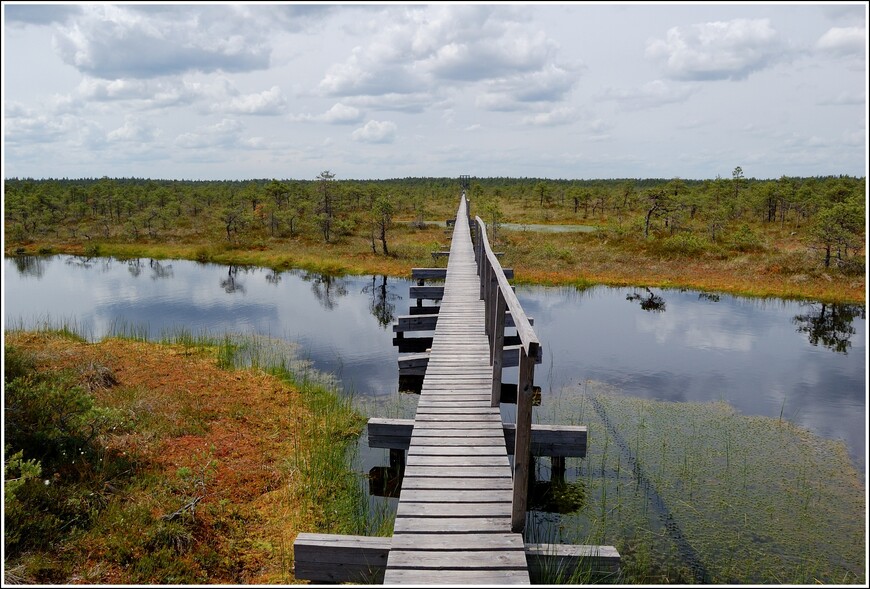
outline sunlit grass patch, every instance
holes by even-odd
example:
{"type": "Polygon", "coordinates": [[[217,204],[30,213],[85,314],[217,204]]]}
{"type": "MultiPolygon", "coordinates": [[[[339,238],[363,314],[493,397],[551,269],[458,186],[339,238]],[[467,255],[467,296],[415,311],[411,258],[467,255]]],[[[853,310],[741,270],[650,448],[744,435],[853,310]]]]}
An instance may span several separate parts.
{"type": "Polygon", "coordinates": [[[703,581],[717,583],[865,583],[865,513],[864,486],[842,442],[824,439],[782,419],[741,415],[726,403],[671,403],[624,396],[598,383],[586,383],[585,390],[564,391],[558,408],[572,407],[576,419],[589,425],[589,454],[577,466],[577,475],[587,483],[589,505],[580,515],[562,518],[558,529],[563,538],[594,537],[602,543],[615,544],[624,556],[623,574],[626,582],[703,581]]]}

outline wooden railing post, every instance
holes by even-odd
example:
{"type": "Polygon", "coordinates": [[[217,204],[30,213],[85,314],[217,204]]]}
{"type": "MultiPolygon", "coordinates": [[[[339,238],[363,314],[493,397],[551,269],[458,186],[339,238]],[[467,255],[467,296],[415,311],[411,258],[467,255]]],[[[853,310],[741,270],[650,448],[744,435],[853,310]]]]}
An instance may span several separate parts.
{"type": "Polygon", "coordinates": [[[512,510],[512,532],[522,532],[525,526],[526,519],[527,499],[530,464],[530,448],[533,382],[534,376],[534,367],[537,355],[537,343],[530,343],[527,352],[524,346],[520,351],[519,374],[517,397],[515,452],[514,457],[513,495],[512,510]]]}
{"type": "Polygon", "coordinates": [[[497,300],[494,306],[494,335],[491,347],[492,383],[491,406],[495,407],[500,405],[502,375],[505,319],[506,305],[506,301],[504,295],[501,290],[497,288],[497,300]]]}
{"type": "Polygon", "coordinates": [[[498,299],[501,294],[496,273],[497,269],[493,268],[490,278],[489,300],[486,306],[486,310],[489,316],[489,343],[491,359],[490,364],[492,366],[492,352],[494,347],[497,329],[497,323],[498,321],[496,308],[498,303],[498,299]]]}

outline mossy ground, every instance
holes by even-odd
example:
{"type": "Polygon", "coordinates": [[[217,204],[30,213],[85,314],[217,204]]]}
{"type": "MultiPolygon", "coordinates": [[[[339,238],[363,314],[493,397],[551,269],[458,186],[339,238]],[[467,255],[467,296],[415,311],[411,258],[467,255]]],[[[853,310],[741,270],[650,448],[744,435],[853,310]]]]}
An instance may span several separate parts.
{"type": "Polygon", "coordinates": [[[113,338],[91,344],[59,333],[6,332],[5,346],[34,358],[36,371],[74,373],[93,395],[96,405],[124,413],[130,426],[99,438],[104,458],[127,456],[131,469],[121,479],[99,480],[99,468],[73,483],[58,474],[42,473],[63,499],[65,489],[92,483],[98,496],[86,525],[72,524],[44,550],[6,556],[7,580],[31,582],[115,584],[292,583],[292,543],[298,531],[353,531],[358,502],[356,480],[347,468],[347,451],[360,432],[361,417],[322,386],[304,379],[293,383],[286,364],[267,363],[281,377],[256,369],[228,369],[244,344],[225,342],[217,347],[184,336],[172,345],[113,338]],[[93,379],[95,373],[112,375],[112,379],[93,379]],[[185,509],[198,496],[195,506],[185,509]]]}

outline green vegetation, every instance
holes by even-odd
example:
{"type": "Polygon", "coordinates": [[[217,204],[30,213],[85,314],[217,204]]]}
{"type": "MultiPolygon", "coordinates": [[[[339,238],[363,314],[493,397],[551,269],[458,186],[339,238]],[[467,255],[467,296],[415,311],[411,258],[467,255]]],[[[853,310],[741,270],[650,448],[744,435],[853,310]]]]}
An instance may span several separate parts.
{"type": "Polygon", "coordinates": [[[6,583],[62,583],[157,584],[291,582],[292,542],[299,531],[367,534],[370,517],[362,480],[347,467],[363,422],[349,400],[297,358],[294,347],[264,338],[195,336],[183,331],[166,335],[162,345],[142,341],[140,328],[120,327],[128,336],[91,344],[71,335],[68,326],[62,331],[6,332],[4,388],[6,438],[4,455],[6,583]]]}
{"type": "Polygon", "coordinates": [[[843,443],[823,439],[785,420],[741,415],[725,403],[674,403],[627,397],[600,383],[588,382],[581,388],[564,391],[552,399],[546,399],[540,411],[543,420],[584,424],[589,426],[589,450],[586,459],[568,459],[569,472],[576,473],[575,490],[582,498],[574,512],[554,521],[548,513],[534,512],[529,516],[539,530],[549,530],[549,542],[615,545],[624,559],[618,583],[817,584],[865,584],[865,491],[861,476],[854,468],[843,443]]]}
{"type": "MultiPolygon", "coordinates": [[[[738,166],[730,179],[692,181],[679,179],[557,180],[497,178],[476,179],[469,190],[473,212],[485,219],[495,240],[523,281],[546,284],[593,284],[677,286],[754,295],[812,298],[832,302],[865,302],[865,178],[840,177],[782,178],[775,180],[748,179],[738,166]],[[597,232],[560,234],[499,230],[500,223],[528,224],[581,224],[598,226],[597,232]]],[[[442,227],[426,226],[425,219],[446,219],[454,216],[459,185],[450,178],[420,178],[374,181],[337,180],[334,172],[324,171],[315,180],[167,181],[137,179],[7,180],[5,186],[6,253],[58,252],[125,257],[182,258],[225,263],[258,265],[281,270],[295,267],[320,272],[407,275],[413,266],[431,266],[430,252],[444,247],[447,240],[442,227]]]]}

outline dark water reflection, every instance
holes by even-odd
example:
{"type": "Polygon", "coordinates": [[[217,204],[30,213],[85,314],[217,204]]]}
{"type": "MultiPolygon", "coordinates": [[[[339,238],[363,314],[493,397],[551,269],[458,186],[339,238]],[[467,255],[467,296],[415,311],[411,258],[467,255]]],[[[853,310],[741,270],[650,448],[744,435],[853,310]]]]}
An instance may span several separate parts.
{"type": "MultiPolygon", "coordinates": [[[[787,418],[826,437],[845,440],[860,470],[865,468],[866,315],[864,307],[737,297],[693,291],[598,287],[582,291],[569,288],[518,287],[517,294],[544,345],[544,361],[536,370],[536,382],[546,393],[590,381],[602,381],[622,389],[626,394],[672,401],[726,400],[743,413],[787,418]]],[[[394,395],[398,389],[397,350],[392,344],[392,321],[414,304],[407,297],[411,281],[376,276],[334,277],[300,271],[278,272],[261,268],[140,259],[123,261],[101,258],[23,256],[4,259],[4,319],[8,327],[69,320],[96,340],[123,324],[147,329],[151,337],[183,328],[195,334],[237,332],[265,334],[300,343],[316,368],[340,375],[346,389],[368,396],[394,395]]]]}

